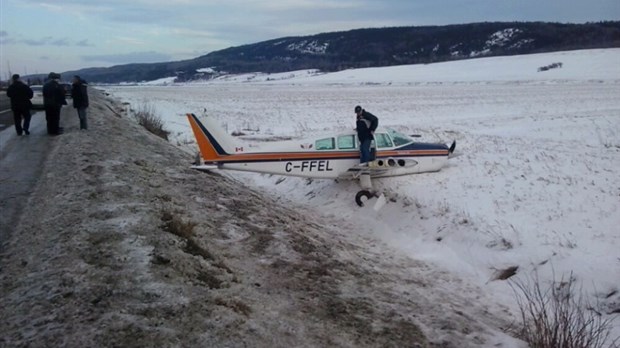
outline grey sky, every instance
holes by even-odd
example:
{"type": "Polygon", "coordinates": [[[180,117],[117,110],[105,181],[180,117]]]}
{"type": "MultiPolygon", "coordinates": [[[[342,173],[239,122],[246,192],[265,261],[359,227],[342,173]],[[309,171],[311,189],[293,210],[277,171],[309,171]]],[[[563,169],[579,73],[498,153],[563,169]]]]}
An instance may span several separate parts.
{"type": "Polygon", "coordinates": [[[25,73],[69,70],[95,66],[107,66],[126,63],[189,59],[220,49],[287,36],[297,36],[362,28],[394,26],[444,25],[488,21],[545,21],[575,23],[608,20],[620,20],[620,0],[438,0],[244,0],[107,0],[103,2],[88,0],[0,0],[0,51],[2,79],[10,67],[13,72],[25,73]]]}

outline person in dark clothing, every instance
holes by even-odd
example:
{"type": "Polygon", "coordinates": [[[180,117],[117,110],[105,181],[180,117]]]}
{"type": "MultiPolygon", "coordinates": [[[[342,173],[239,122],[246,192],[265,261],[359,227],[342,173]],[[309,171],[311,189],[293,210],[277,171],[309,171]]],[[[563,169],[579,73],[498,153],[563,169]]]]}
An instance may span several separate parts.
{"type": "Polygon", "coordinates": [[[370,122],[364,119],[360,116],[357,116],[356,129],[360,146],[360,163],[365,163],[370,161],[370,148],[373,137],[371,133],[369,128],[370,122]]]}
{"type": "Polygon", "coordinates": [[[366,111],[359,105],[354,108],[357,118],[356,127],[360,144],[360,163],[365,163],[374,159],[371,153],[371,145],[374,138],[374,132],[378,126],[378,118],[372,114],[366,111]]]}
{"type": "Polygon", "coordinates": [[[32,108],[32,104],[31,100],[33,96],[33,92],[31,88],[20,80],[20,76],[17,74],[12,75],[12,83],[7,90],[7,95],[10,99],[11,105],[11,109],[13,112],[15,129],[19,137],[24,133],[29,136],[29,127],[31,119],[30,109],[32,108]],[[23,118],[23,124],[21,123],[23,118]]]}
{"type": "Polygon", "coordinates": [[[65,97],[65,89],[58,83],[61,77],[58,73],[51,72],[48,76],[49,81],[43,86],[44,105],[47,123],[47,132],[51,135],[57,135],[62,134],[63,128],[59,126],[60,118],[60,112],[63,105],[67,105],[65,97]]]}
{"type": "Polygon", "coordinates": [[[73,80],[71,94],[73,101],[73,106],[77,111],[80,122],[80,130],[87,130],[88,126],[86,109],[89,105],[89,101],[87,91],[87,87],[86,82],[77,75],[74,75],[73,80]]]}

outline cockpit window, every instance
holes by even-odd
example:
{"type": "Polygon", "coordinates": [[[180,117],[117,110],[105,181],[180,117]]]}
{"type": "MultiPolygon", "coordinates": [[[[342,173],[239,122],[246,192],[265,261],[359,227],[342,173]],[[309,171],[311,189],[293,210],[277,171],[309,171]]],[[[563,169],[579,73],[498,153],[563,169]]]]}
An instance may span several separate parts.
{"type": "Polygon", "coordinates": [[[376,133],[374,136],[377,148],[381,148],[392,147],[392,142],[387,134],[383,133],[376,133]]]}
{"type": "Polygon", "coordinates": [[[388,132],[393,141],[395,146],[399,146],[407,144],[413,142],[414,140],[406,135],[403,134],[389,128],[388,132]]]}
{"type": "Polygon", "coordinates": [[[326,139],[321,139],[316,141],[315,144],[315,149],[318,150],[331,150],[335,149],[335,143],[334,138],[324,138],[326,139]]]}
{"type": "Polygon", "coordinates": [[[339,136],[338,139],[338,148],[341,149],[354,149],[356,145],[355,139],[355,135],[347,135],[345,136],[339,136]]]}

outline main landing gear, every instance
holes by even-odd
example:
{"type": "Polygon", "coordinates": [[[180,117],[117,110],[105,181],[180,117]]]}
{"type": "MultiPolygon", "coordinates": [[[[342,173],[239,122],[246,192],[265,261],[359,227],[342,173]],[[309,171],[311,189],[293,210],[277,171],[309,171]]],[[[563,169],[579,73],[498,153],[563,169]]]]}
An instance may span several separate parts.
{"type": "Polygon", "coordinates": [[[375,191],[365,190],[361,190],[356,194],[355,201],[359,207],[363,207],[367,201],[371,199],[376,197],[377,199],[373,206],[373,210],[378,212],[386,203],[386,198],[384,194],[375,191]]]}
{"type": "Polygon", "coordinates": [[[386,203],[385,195],[382,193],[377,191],[372,188],[371,177],[370,172],[362,172],[359,177],[362,190],[358,191],[355,197],[356,204],[360,207],[364,206],[366,201],[370,200],[372,198],[378,198],[373,207],[374,211],[379,211],[386,203]]]}
{"type": "Polygon", "coordinates": [[[356,202],[359,207],[363,207],[365,202],[372,198],[379,197],[380,195],[376,192],[372,192],[368,190],[361,190],[359,191],[358,191],[355,197],[356,202]]]}

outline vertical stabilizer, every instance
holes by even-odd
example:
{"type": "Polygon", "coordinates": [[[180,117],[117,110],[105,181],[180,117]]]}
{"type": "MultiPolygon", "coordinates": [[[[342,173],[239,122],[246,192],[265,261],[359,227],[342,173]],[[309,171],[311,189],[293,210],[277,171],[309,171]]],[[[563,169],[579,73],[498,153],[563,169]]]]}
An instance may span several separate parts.
{"type": "Polygon", "coordinates": [[[202,122],[192,113],[188,113],[187,117],[195,137],[202,156],[203,160],[207,162],[216,162],[236,152],[240,147],[235,145],[234,139],[229,135],[218,125],[213,117],[205,117],[202,122]]]}

